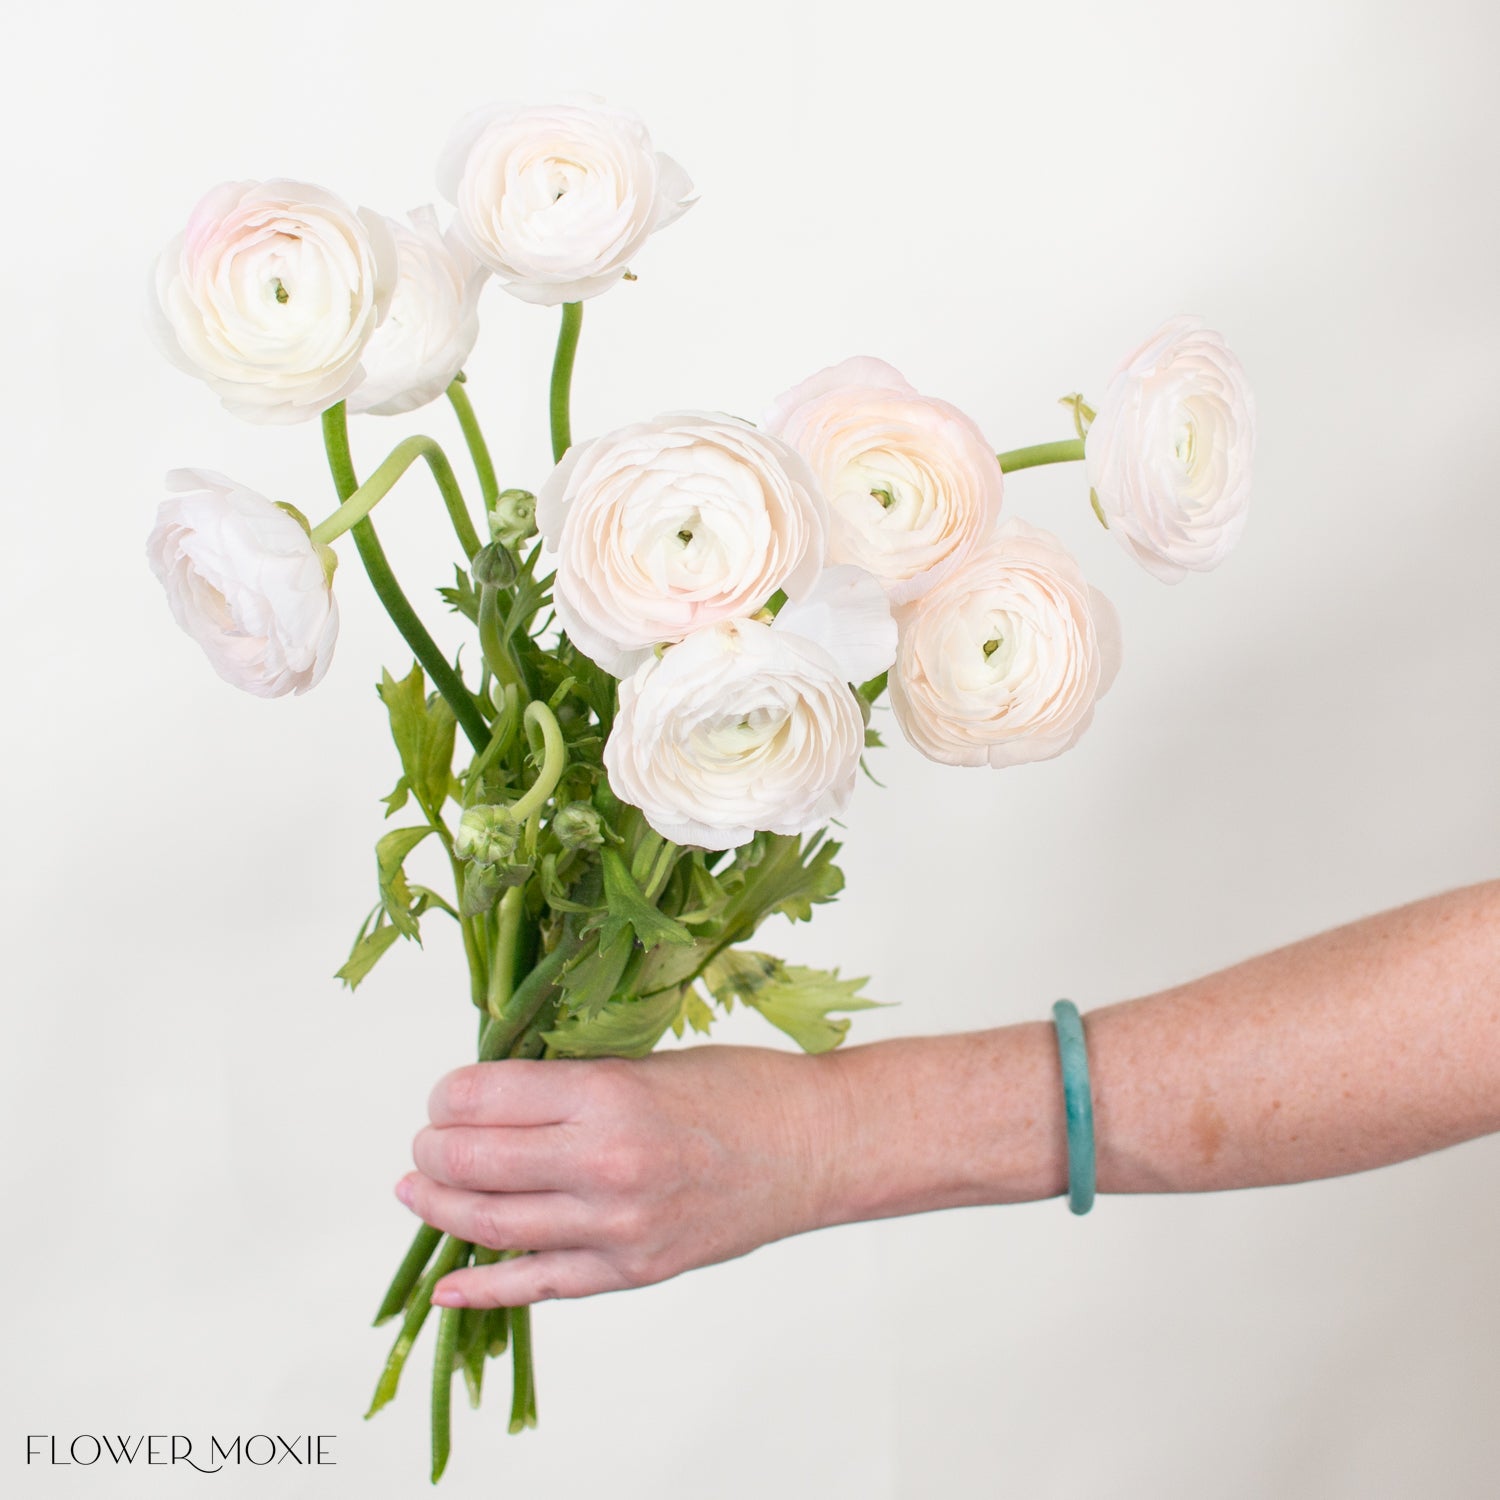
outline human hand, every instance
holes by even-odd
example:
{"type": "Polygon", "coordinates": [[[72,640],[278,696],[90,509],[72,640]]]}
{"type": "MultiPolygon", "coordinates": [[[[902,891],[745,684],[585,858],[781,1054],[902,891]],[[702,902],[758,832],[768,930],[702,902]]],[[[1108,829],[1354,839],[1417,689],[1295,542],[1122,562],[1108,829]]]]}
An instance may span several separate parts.
{"type": "Polygon", "coordinates": [[[831,1221],[831,1183],[838,1155],[839,1073],[835,1057],[809,1057],[757,1048],[707,1045],[630,1060],[509,1060],[469,1065],[442,1078],[428,1101],[431,1124],[418,1134],[412,1154],[419,1170],[402,1179],[396,1195],[425,1221],[475,1245],[536,1252],[454,1272],[439,1282],[431,1299],[439,1306],[510,1306],[647,1285],[831,1221]]]}

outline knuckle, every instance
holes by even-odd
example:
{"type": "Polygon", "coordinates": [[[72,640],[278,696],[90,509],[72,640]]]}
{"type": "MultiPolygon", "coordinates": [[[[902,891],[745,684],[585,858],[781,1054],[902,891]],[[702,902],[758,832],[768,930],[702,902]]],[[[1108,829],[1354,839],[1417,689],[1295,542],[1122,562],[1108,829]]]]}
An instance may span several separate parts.
{"type": "Polygon", "coordinates": [[[627,1252],[614,1258],[614,1269],[629,1287],[638,1287],[647,1285],[658,1279],[654,1257],[646,1251],[637,1250],[627,1252]]]}
{"type": "Polygon", "coordinates": [[[648,1154],[636,1141],[620,1140],[611,1143],[602,1153],[598,1165],[601,1182],[607,1189],[626,1194],[640,1190],[649,1181],[651,1162],[648,1154]]]}
{"type": "Polygon", "coordinates": [[[623,1247],[638,1246],[648,1238],[652,1227],[650,1215],[640,1204],[626,1203],[615,1208],[607,1217],[604,1227],[606,1238],[616,1245],[623,1247]]]}
{"type": "Polygon", "coordinates": [[[484,1203],[474,1210],[470,1227],[470,1241],[495,1250],[506,1249],[509,1233],[503,1213],[498,1204],[484,1203]]]}
{"type": "Polygon", "coordinates": [[[471,1185],[476,1179],[480,1164],[480,1155],[474,1138],[464,1131],[446,1131],[439,1147],[439,1159],[445,1178],[454,1185],[471,1185]]]}

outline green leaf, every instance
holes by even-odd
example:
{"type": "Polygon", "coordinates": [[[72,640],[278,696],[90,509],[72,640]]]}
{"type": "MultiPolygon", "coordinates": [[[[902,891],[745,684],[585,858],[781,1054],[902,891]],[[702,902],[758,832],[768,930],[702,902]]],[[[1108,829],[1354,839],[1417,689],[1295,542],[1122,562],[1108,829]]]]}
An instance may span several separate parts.
{"type": "Polygon", "coordinates": [[[839,1046],[851,1024],[848,1018],[831,1018],[832,1011],[856,1011],[880,1005],[857,994],[867,979],[840,980],[837,970],[827,971],[801,966],[790,966],[772,955],[729,948],[713,960],[704,971],[704,981],[716,999],[727,1008],[735,1000],[754,1008],[809,1053],[822,1053],[839,1046]]]}
{"type": "Polygon", "coordinates": [[[405,805],[409,798],[410,786],[404,773],[396,784],[391,793],[380,800],[386,804],[386,818],[391,817],[405,805]]]}
{"type": "Polygon", "coordinates": [[[452,610],[477,623],[479,610],[479,597],[468,572],[455,564],[455,587],[440,587],[437,591],[452,610]]]}
{"type": "Polygon", "coordinates": [[[532,866],[524,864],[504,865],[486,865],[473,861],[465,867],[459,911],[466,917],[479,916],[492,910],[503,891],[513,886],[523,885],[532,873],[532,866]]]}
{"type": "Polygon", "coordinates": [[[684,1023],[699,1034],[706,1035],[710,1033],[714,1018],[713,1012],[693,987],[684,989],[682,1007],[677,1018],[672,1023],[673,1032],[679,1038],[683,1035],[684,1023]]]}
{"type": "Polygon", "coordinates": [[[601,935],[596,946],[592,947],[564,971],[559,980],[560,987],[564,990],[570,1010],[587,1018],[597,1015],[616,995],[634,950],[629,932],[622,930],[607,944],[601,935]]]}
{"type": "Polygon", "coordinates": [[[433,831],[429,826],[396,829],[386,834],[376,844],[378,882],[382,903],[394,927],[407,937],[416,938],[419,930],[416,916],[412,913],[413,895],[404,875],[403,864],[409,853],[433,831]]]}
{"type": "Polygon", "coordinates": [[[378,926],[368,933],[362,934],[355,944],[347,961],[336,973],[334,977],[344,982],[352,992],[396,941],[399,935],[396,926],[387,924],[378,926]]]}
{"type": "Polygon", "coordinates": [[[613,944],[622,932],[630,929],[645,949],[649,950],[659,943],[692,944],[693,936],[681,923],[659,911],[646,897],[622,859],[614,849],[607,847],[601,851],[605,902],[608,912],[600,921],[600,945],[602,949],[613,944]]]}
{"type": "Polygon", "coordinates": [[[451,708],[440,695],[427,695],[422,667],[415,665],[407,677],[398,681],[383,671],[378,693],[387,708],[392,736],[400,756],[405,782],[429,817],[437,817],[452,785],[452,763],[456,725],[451,708]]]}
{"type": "Polygon", "coordinates": [[[591,1018],[571,1015],[553,1030],[544,1034],[544,1038],[559,1055],[576,1058],[609,1056],[642,1057],[649,1053],[684,1011],[684,991],[673,989],[642,999],[615,999],[591,1018]]]}

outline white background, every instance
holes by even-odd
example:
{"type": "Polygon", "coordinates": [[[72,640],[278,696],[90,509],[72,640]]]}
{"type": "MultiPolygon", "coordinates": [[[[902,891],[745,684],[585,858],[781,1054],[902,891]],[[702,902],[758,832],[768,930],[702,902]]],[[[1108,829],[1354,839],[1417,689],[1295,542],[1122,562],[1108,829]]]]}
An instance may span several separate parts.
{"type": "MultiPolygon", "coordinates": [[[[945,771],[898,745],[852,809],[844,902],[767,945],[862,974],[900,1007],[856,1018],[856,1038],[980,1027],[1148,992],[1343,920],[1497,873],[1496,335],[1495,12],[1477,4],[647,4],[208,3],[33,6],[11,22],[0,143],[4,155],[5,699],[4,1323],[0,1487],[13,1494],[411,1496],[425,1489],[426,1348],[393,1409],[359,1420],[388,1340],[365,1325],[411,1225],[391,1195],[430,1084],[473,1044],[460,958],[446,931],[391,956],[353,999],[330,980],[374,891],[370,848],[395,765],[371,682],[406,658],[350,560],[338,579],[345,622],[333,673],[310,697],[268,704],[234,694],[174,627],[141,553],[166,467],[206,464],[317,515],[331,504],[315,427],[249,427],[154,354],[140,318],[149,264],[203,191],[223,178],[298,175],[393,213],[432,198],[434,157],[459,113],[488,100],[586,87],[638,108],[700,186],[702,202],[640,256],[640,280],[588,304],[574,407],[580,435],[679,405],[750,414],[816,367],[868,351],[971,412],[1000,448],[1068,435],[1057,395],[1100,390],[1117,357],[1171,313],[1201,311],[1241,355],[1259,396],[1261,436],[1253,520],[1224,569],[1169,590],[1136,569],[1092,520],[1077,467],[1014,476],[1007,507],[1059,531],[1124,617],[1127,666],[1078,750],[1057,762],[1001,773],[945,771]],[[338,1468],[196,1476],[23,1468],[26,1433],[334,1433],[338,1468]]],[[[1500,1460],[1500,1139],[1352,1180],[1195,1199],[1107,1199],[1083,1222],[1055,1202],[829,1231],[655,1288],[538,1312],[541,1431],[508,1439],[502,1407],[458,1412],[447,1493],[536,1497],[1359,1497],[1490,1495],[1500,1460]]],[[[555,317],[488,289],[472,387],[511,484],[546,474],[544,380],[555,317]]],[[[415,477],[381,508],[384,536],[414,594],[444,579],[453,551],[436,497],[415,477]]],[[[449,412],[356,425],[363,465],[418,426],[456,443],[449,412]]],[[[748,1017],[726,1039],[774,1041],[748,1017]]]]}

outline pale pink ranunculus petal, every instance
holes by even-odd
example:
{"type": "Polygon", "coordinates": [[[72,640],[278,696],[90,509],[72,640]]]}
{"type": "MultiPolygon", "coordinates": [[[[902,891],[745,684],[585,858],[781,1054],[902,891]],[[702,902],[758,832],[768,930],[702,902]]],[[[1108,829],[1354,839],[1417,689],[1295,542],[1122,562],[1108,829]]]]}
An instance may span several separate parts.
{"type": "Polygon", "coordinates": [[[811,832],[844,812],[853,793],[864,742],[863,714],[840,666],[815,642],[755,620],[728,620],[705,626],[646,662],[619,684],[619,710],[603,755],[612,790],[624,801],[641,809],[654,830],[682,845],[726,850],[747,842],[758,830],[791,835],[811,832]]]}
{"type": "Polygon", "coordinates": [[[362,355],[389,308],[398,276],[396,246],[386,221],[364,209],[356,213],[329,191],[308,183],[280,180],[226,183],[210,191],[195,207],[184,230],[158,257],[149,306],[153,330],[167,358],[211,387],[229,410],[254,422],[285,423],[310,419],[349,395],[363,380],[362,355]]]}
{"type": "Polygon", "coordinates": [[[651,234],[675,220],[695,202],[691,181],[678,162],[654,150],[645,124],[631,112],[589,95],[543,105],[495,104],[472,113],[457,125],[439,161],[439,188],[456,207],[455,229],[472,253],[519,299],[548,305],[585,300],[618,284],[651,234]]]}
{"type": "Polygon", "coordinates": [[[843,563],[825,568],[805,595],[787,601],[775,617],[775,627],[815,642],[833,658],[849,682],[860,683],[873,678],[893,664],[897,645],[897,629],[888,598],[879,580],[863,570],[843,563]]]}
{"type": "Polygon", "coordinates": [[[753,615],[780,589],[795,598],[809,591],[822,568],[827,514],[807,466],[790,447],[737,419],[716,413],[676,412],[630,426],[573,447],[537,493],[537,524],[557,562],[553,596],[559,620],[571,639],[606,671],[624,677],[660,643],[673,642],[714,621],[753,615]]]}
{"type": "Polygon", "coordinates": [[[1012,517],[981,543],[935,588],[897,611],[900,639],[888,686],[895,715],[906,738],[927,757],[946,764],[1001,767],[1052,758],[1071,747],[1090,724],[1096,702],[1114,679],[1120,664],[1119,617],[1104,596],[1089,586],[1077,564],[1055,536],[1012,517]]]}
{"type": "Polygon", "coordinates": [[[242,690],[266,698],[303,693],[318,683],[329,667],[338,631],[338,612],[322,556],[300,521],[268,499],[211,470],[179,469],[167,475],[168,498],[162,502],[146,548],[150,567],[167,592],[169,605],[180,627],[197,641],[220,676],[242,690]]]}
{"type": "Polygon", "coordinates": [[[1002,503],[1003,480],[993,448],[970,418],[947,402],[919,393],[892,366],[871,357],[855,357],[820,372],[778,398],[767,413],[765,429],[783,438],[806,459],[824,493],[830,512],[829,562],[854,564],[879,578],[894,603],[906,603],[935,585],[995,523],[1002,503]]]}
{"type": "Polygon", "coordinates": [[[1205,328],[1200,317],[1178,317],[1166,323],[1120,362],[1085,438],[1087,477],[1114,539],[1153,575],[1169,583],[1218,566],[1242,535],[1249,501],[1255,442],[1255,402],[1239,361],[1217,333],[1205,328]]]}
{"type": "Polygon", "coordinates": [[[398,277],[389,312],[367,344],[362,355],[363,379],[348,398],[349,412],[396,416],[440,398],[468,358],[479,336],[478,299],[488,273],[450,231],[445,235],[430,204],[410,211],[409,226],[394,220],[385,221],[397,250],[398,277]]]}

